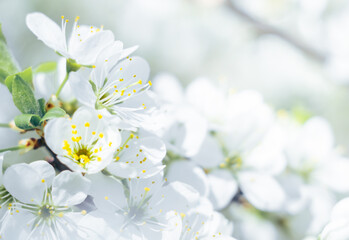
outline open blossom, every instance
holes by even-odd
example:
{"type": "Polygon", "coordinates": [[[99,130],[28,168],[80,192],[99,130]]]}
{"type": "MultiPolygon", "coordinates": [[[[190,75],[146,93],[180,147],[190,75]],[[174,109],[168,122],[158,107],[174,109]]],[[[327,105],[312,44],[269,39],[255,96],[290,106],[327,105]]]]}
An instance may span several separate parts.
{"type": "Polygon", "coordinates": [[[154,102],[152,98],[146,90],[153,84],[148,79],[150,71],[148,63],[143,59],[139,57],[126,57],[121,45],[116,46],[112,49],[106,48],[98,55],[96,67],[92,69],[83,68],[76,72],[72,73],[69,80],[74,94],[78,101],[87,106],[99,109],[107,109],[111,114],[115,115],[129,124],[139,126],[144,121],[147,114],[152,109],[154,102]],[[80,94],[83,89],[84,93],[80,94]]]}
{"type": "Polygon", "coordinates": [[[60,27],[53,21],[45,15],[35,11],[34,13],[28,14],[26,19],[26,23],[29,29],[42,41],[48,46],[66,58],[75,60],[79,64],[86,65],[93,64],[99,52],[108,45],[114,43],[114,36],[112,32],[91,26],[79,26],[78,23],[79,17],[76,17],[69,39],[66,36],[66,26],[69,21],[62,16],[62,26],[60,27]]]}
{"type": "Polygon", "coordinates": [[[114,232],[115,238],[124,239],[163,239],[162,237],[165,232],[174,230],[171,226],[172,221],[181,221],[179,217],[198,201],[198,195],[195,190],[184,184],[177,182],[165,185],[161,173],[146,179],[128,179],[125,186],[119,181],[112,177],[104,176],[101,174],[89,175],[92,183],[91,193],[94,198],[94,201],[98,209],[103,213],[103,217],[109,226],[114,232]]]}
{"type": "Polygon", "coordinates": [[[73,119],[63,118],[55,119],[49,122],[45,128],[46,144],[57,154],[57,158],[64,164],[75,171],[87,173],[95,173],[100,171],[106,167],[113,159],[113,155],[119,146],[121,139],[119,130],[108,125],[102,114],[92,109],[81,107],[74,114],[73,119]]]}
{"type": "Polygon", "coordinates": [[[14,165],[7,169],[3,177],[4,185],[7,190],[16,200],[9,208],[14,212],[11,224],[5,232],[7,239],[81,239],[78,234],[78,227],[75,220],[80,216],[86,214],[86,211],[74,211],[73,206],[79,204],[85,200],[90,185],[88,180],[79,173],[73,173],[69,171],[64,171],[56,176],[53,167],[45,161],[36,161],[30,164],[23,163],[14,165]]]}

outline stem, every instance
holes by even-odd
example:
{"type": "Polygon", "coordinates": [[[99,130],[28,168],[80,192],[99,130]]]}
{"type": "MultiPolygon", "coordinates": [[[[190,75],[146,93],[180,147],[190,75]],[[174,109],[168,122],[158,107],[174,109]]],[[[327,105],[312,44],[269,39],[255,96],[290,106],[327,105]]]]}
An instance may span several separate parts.
{"type": "Polygon", "coordinates": [[[55,95],[56,95],[57,99],[58,98],[61,91],[68,80],[69,76],[69,72],[67,72],[64,80],[59,87],[55,95]]]}
{"type": "Polygon", "coordinates": [[[44,146],[46,149],[50,154],[53,158],[54,160],[51,162],[50,163],[52,166],[60,172],[65,171],[63,170],[67,170],[72,171],[72,170],[58,160],[57,155],[50,149],[42,137],[43,143],[44,141],[44,146]]]}
{"type": "Polygon", "coordinates": [[[6,123],[0,123],[0,127],[5,128],[10,128],[10,124],[6,123]]]}
{"type": "Polygon", "coordinates": [[[23,149],[26,147],[24,146],[16,146],[14,147],[7,148],[3,149],[0,149],[0,153],[8,151],[14,151],[18,150],[23,149]]]}

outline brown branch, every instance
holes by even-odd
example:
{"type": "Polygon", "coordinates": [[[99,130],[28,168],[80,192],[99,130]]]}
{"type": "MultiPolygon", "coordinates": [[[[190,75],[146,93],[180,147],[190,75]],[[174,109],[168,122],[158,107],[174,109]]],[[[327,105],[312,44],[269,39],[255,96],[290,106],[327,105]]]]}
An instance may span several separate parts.
{"type": "Polygon", "coordinates": [[[66,170],[73,171],[65,165],[66,164],[61,163],[57,157],[57,156],[49,147],[46,143],[44,139],[45,138],[40,139],[42,140],[43,145],[53,158],[53,161],[48,162],[56,169],[61,172],[62,171],[66,170]]]}
{"type": "Polygon", "coordinates": [[[246,11],[240,7],[232,0],[226,0],[227,7],[244,20],[248,22],[254,26],[257,30],[264,34],[272,34],[281,38],[314,59],[320,62],[324,62],[326,59],[325,53],[321,52],[313,47],[308,45],[296,38],[286,32],[283,31],[251,15],[246,11]]]}

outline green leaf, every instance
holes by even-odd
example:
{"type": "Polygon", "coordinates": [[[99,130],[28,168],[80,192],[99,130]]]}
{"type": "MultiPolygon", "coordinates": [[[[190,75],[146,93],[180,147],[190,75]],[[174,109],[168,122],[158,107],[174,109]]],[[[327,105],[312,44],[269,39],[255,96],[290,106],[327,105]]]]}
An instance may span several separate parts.
{"type": "Polygon", "coordinates": [[[0,82],[4,83],[6,78],[9,74],[7,71],[8,70],[6,70],[1,67],[0,68],[0,82]]]}
{"type": "Polygon", "coordinates": [[[62,117],[66,115],[66,112],[62,109],[58,107],[57,107],[50,109],[43,117],[41,120],[42,123],[43,121],[51,119],[56,118],[62,117]]]}
{"type": "Polygon", "coordinates": [[[33,78],[32,72],[32,68],[30,67],[21,72],[7,76],[5,83],[11,93],[12,91],[12,83],[16,75],[18,75],[33,88],[32,78],[33,78]]]}
{"type": "Polygon", "coordinates": [[[41,98],[38,100],[38,102],[40,113],[40,117],[43,117],[45,115],[46,111],[46,103],[45,99],[41,98]]]}
{"type": "Polygon", "coordinates": [[[31,88],[28,83],[23,80],[19,75],[16,75],[13,80],[12,83],[12,94],[14,103],[20,111],[24,114],[34,114],[39,115],[40,113],[39,105],[34,96],[34,94],[31,88]]]}
{"type": "Polygon", "coordinates": [[[5,43],[6,43],[6,41],[5,37],[2,32],[2,26],[0,23],[0,41],[1,41],[5,43]]]}
{"type": "Polygon", "coordinates": [[[19,70],[7,46],[5,37],[4,36],[1,29],[1,23],[0,26],[0,73],[0,82],[3,84],[6,78],[9,74],[13,74],[19,71],[19,70]]]}
{"type": "Polygon", "coordinates": [[[40,116],[33,114],[24,114],[16,116],[14,120],[17,127],[21,129],[28,130],[32,129],[40,125],[40,116]]]}
{"type": "Polygon", "coordinates": [[[55,71],[57,68],[57,62],[46,62],[41,64],[35,69],[35,73],[47,73],[55,71]]]}

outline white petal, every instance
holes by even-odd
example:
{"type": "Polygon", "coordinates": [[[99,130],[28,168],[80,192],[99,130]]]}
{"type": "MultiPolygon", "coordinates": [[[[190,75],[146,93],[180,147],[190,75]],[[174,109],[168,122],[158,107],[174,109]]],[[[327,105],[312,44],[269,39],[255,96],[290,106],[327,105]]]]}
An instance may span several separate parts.
{"type": "Polygon", "coordinates": [[[220,236],[218,232],[217,234],[215,234],[209,237],[205,237],[201,239],[203,240],[236,240],[235,238],[228,236],[220,236]]]}
{"type": "Polygon", "coordinates": [[[208,177],[210,185],[211,192],[210,193],[209,198],[216,209],[221,209],[228,205],[231,201],[237,192],[238,188],[237,182],[236,181],[230,172],[226,170],[215,170],[208,174],[208,177]]]}
{"type": "Polygon", "coordinates": [[[68,171],[62,171],[54,180],[52,186],[52,193],[53,201],[56,205],[61,206],[71,206],[79,204],[84,201],[87,196],[88,191],[90,187],[90,181],[82,176],[80,173],[76,173],[68,171]]]}
{"type": "Polygon", "coordinates": [[[10,194],[17,199],[22,202],[31,204],[34,202],[40,204],[45,193],[46,187],[47,187],[46,183],[42,181],[38,172],[31,167],[30,165],[22,163],[23,164],[17,164],[12,166],[7,169],[3,177],[3,183],[5,187],[10,194]]]}
{"type": "Polygon", "coordinates": [[[331,219],[335,220],[340,219],[348,219],[349,217],[349,198],[344,198],[335,205],[332,211],[331,218],[331,219]]]}
{"type": "Polygon", "coordinates": [[[222,149],[222,146],[220,146],[218,140],[217,140],[212,136],[208,134],[205,139],[198,153],[191,159],[201,166],[205,168],[209,168],[218,166],[218,165],[224,161],[224,157],[222,149]]]}
{"type": "Polygon", "coordinates": [[[88,177],[91,181],[91,188],[90,193],[93,197],[93,200],[99,210],[106,212],[113,212],[118,211],[122,208],[127,206],[126,198],[124,194],[124,190],[122,184],[117,180],[113,178],[104,175],[100,173],[96,174],[90,175],[88,177]]]}
{"type": "Polygon", "coordinates": [[[341,219],[339,220],[332,221],[328,224],[327,224],[320,236],[319,239],[322,240],[347,240],[349,235],[349,221],[346,219],[341,219]]]}
{"type": "Polygon", "coordinates": [[[90,240],[112,240],[117,239],[118,236],[116,236],[112,228],[109,227],[109,225],[114,226],[122,225],[121,221],[115,224],[115,220],[113,217],[111,222],[110,218],[106,218],[105,215],[100,212],[96,211],[91,213],[90,213],[83,217],[78,223],[79,226],[81,231],[80,235],[81,235],[83,239],[90,240]]]}
{"type": "Polygon", "coordinates": [[[63,146],[63,141],[67,139],[67,138],[71,133],[71,124],[69,120],[65,118],[58,118],[48,121],[48,122],[44,129],[45,137],[45,141],[52,151],[59,155],[64,153],[63,152],[62,148],[63,146]]]}
{"type": "Polygon", "coordinates": [[[120,59],[122,59],[128,56],[129,56],[138,49],[139,46],[132,46],[134,47],[130,47],[123,50],[121,54],[120,59]]]}
{"type": "Polygon", "coordinates": [[[184,100],[184,95],[183,88],[181,84],[177,78],[172,75],[166,73],[162,73],[155,76],[154,81],[154,88],[153,86],[154,92],[155,92],[164,100],[171,103],[179,103],[184,100]]]}
{"type": "Polygon", "coordinates": [[[96,62],[96,67],[97,68],[93,69],[92,75],[92,79],[96,79],[96,84],[98,87],[102,87],[104,82],[107,75],[117,63],[119,61],[123,46],[123,43],[119,41],[116,41],[107,46],[98,54],[96,62]]]}
{"type": "MultiPolygon", "coordinates": [[[[164,167],[162,164],[162,160],[166,154],[166,149],[164,144],[158,137],[152,136],[144,136],[140,135],[138,139],[135,137],[129,140],[128,144],[128,148],[122,149],[118,157],[121,158],[116,162],[111,163],[108,167],[109,171],[116,176],[127,178],[137,178],[135,177],[146,178],[150,177],[161,171],[164,167]]],[[[126,139],[130,136],[128,135],[124,138],[126,139]]]]}
{"type": "Polygon", "coordinates": [[[112,32],[110,31],[102,31],[97,33],[96,33],[81,42],[73,48],[69,50],[70,55],[71,53],[73,59],[75,59],[79,64],[90,65],[88,64],[93,64],[96,60],[98,55],[104,47],[108,45],[114,41],[114,36],[112,32]]]}
{"type": "Polygon", "coordinates": [[[242,192],[249,202],[257,208],[261,210],[269,211],[273,211],[280,210],[285,200],[285,196],[284,192],[278,182],[272,177],[268,175],[256,172],[250,171],[243,171],[238,173],[238,179],[242,192]]]}
{"type": "Polygon", "coordinates": [[[168,181],[172,182],[174,181],[178,181],[183,182],[194,187],[200,194],[200,195],[205,197],[208,195],[209,191],[209,183],[206,175],[204,171],[193,163],[188,161],[176,161],[172,163],[171,163],[169,167],[166,169],[168,170],[167,175],[168,181]]]}
{"type": "Polygon", "coordinates": [[[65,39],[62,31],[60,27],[53,21],[45,15],[41,13],[37,12],[35,12],[27,15],[26,19],[26,23],[29,29],[42,41],[49,47],[56,51],[57,51],[63,55],[66,55],[65,39]]]}
{"type": "Polygon", "coordinates": [[[96,98],[96,96],[91,85],[88,80],[89,80],[89,78],[90,70],[86,68],[83,68],[76,72],[71,72],[69,75],[69,82],[72,92],[78,101],[86,106],[93,108],[95,108],[96,98]]]}
{"type": "Polygon", "coordinates": [[[172,211],[166,214],[166,218],[168,219],[168,226],[165,231],[162,232],[162,239],[171,240],[176,240],[180,239],[182,230],[182,221],[179,215],[180,214],[176,214],[172,211]]]}
{"type": "Polygon", "coordinates": [[[191,186],[181,182],[173,182],[168,185],[162,188],[161,191],[154,195],[150,202],[152,206],[156,205],[156,200],[160,199],[161,203],[157,207],[166,211],[174,210],[180,213],[184,213],[188,211],[192,207],[198,204],[200,199],[199,193],[191,186]]]}
{"type": "Polygon", "coordinates": [[[320,168],[315,170],[313,174],[314,179],[328,186],[332,189],[338,192],[343,193],[347,193],[349,190],[349,177],[348,173],[349,169],[349,159],[341,158],[339,158],[335,156],[331,159],[330,155],[327,162],[323,164],[320,168]]]}
{"type": "Polygon", "coordinates": [[[35,170],[39,175],[41,179],[44,179],[46,184],[47,184],[47,187],[50,187],[55,176],[56,175],[55,172],[54,168],[46,161],[41,160],[39,161],[35,161],[29,164],[31,168],[35,170]]]}
{"type": "Polygon", "coordinates": [[[175,122],[169,128],[165,133],[163,137],[168,143],[167,145],[172,148],[175,152],[179,154],[187,157],[191,157],[197,154],[205,138],[207,131],[207,122],[202,116],[195,112],[192,108],[183,107],[176,111],[174,118],[176,118],[175,122]]]}

